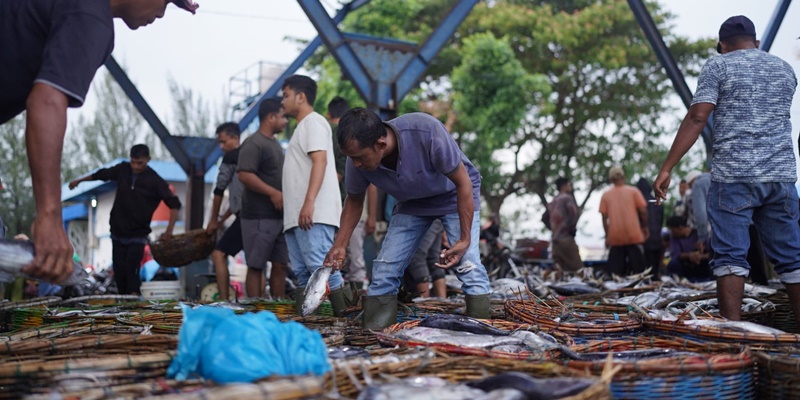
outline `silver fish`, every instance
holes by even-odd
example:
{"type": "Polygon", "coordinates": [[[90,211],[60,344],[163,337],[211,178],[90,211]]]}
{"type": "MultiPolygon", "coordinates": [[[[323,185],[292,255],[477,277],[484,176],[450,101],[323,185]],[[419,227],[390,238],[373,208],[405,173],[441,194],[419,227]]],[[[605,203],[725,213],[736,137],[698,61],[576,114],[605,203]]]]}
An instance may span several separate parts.
{"type": "Polygon", "coordinates": [[[450,384],[446,381],[442,379],[433,377],[414,377],[395,382],[387,383],[368,387],[360,393],[357,400],[390,400],[394,399],[403,400],[417,399],[422,400],[453,400],[474,399],[483,397],[486,393],[480,389],[472,388],[462,384],[450,384]]]}
{"type": "Polygon", "coordinates": [[[494,390],[480,397],[473,399],[476,400],[527,400],[528,396],[524,393],[518,390],[511,388],[507,388],[505,389],[500,389],[494,390]]]}
{"type": "Polygon", "coordinates": [[[33,243],[29,241],[8,240],[0,239],[0,271],[13,275],[19,275],[23,267],[31,263],[34,258],[34,250],[33,243]]]}
{"type": "Polygon", "coordinates": [[[690,320],[684,321],[685,325],[693,326],[712,327],[737,331],[764,334],[770,334],[777,335],[788,333],[777,329],[754,323],[745,321],[726,321],[706,319],[700,319],[698,320],[690,320]]]}
{"type": "Polygon", "coordinates": [[[397,333],[399,337],[427,343],[441,343],[473,348],[491,348],[502,345],[519,345],[523,343],[520,339],[508,336],[501,336],[483,335],[464,332],[433,328],[419,327],[415,327],[403,330],[397,333]]]}
{"type": "Polygon", "coordinates": [[[563,283],[551,284],[547,285],[557,293],[561,295],[591,294],[600,292],[600,290],[583,283],[566,282],[568,283],[563,283]]]}
{"type": "Polygon", "coordinates": [[[480,321],[463,315],[441,314],[434,314],[423,319],[417,326],[422,327],[435,328],[455,331],[466,332],[482,335],[508,336],[510,332],[502,330],[480,321]]]}
{"type": "Polygon", "coordinates": [[[677,321],[677,317],[671,313],[665,310],[650,310],[646,312],[649,317],[650,318],[657,321],[677,321]]]}
{"type": "MultiPolygon", "coordinates": [[[[33,242],[25,240],[12,240],[0,239],[0,282],[7,282],[24,275],[21,269],[33,261],[35,253],[33,242]]],[[[88,275],[84,269],[77,263],[73,261],[74,271],[65,281],[59,284],[63,286],[73,286],[82,282],[88,275]]]]}
{"type": "Polygon", "coordinates": [[[324,266],[317,269],[310,277],[304,293],[305,296],[301,312],[302,316],[307,316],[313,313],[319,306],[326,291],[328,280],[332,272],[332,267],[324,267],[324,266]]]}
{"type": "Polygon", "coordinates": [[[552,342],[548,339],[541,337],[536,333],[529,331],[521,330],[511,332],[511,336],[522,340],[525,345],[530,348],[536,350],[544,350],[552,348],[558,348],[559,344],[556,342],[552,342]]]}
{"type": "Polygon", "coordinates": [[[582,378],[553,378],[537,379],[520,372],[512,372],[502,373],[477,381],[467,383],[468,386],[480,389],[488,392],[492,392],[499,389],[515,389],[525,394],[528,399],[556,399],[571,396],[582,392],[593,384],[598,381],[594,379],[582,378]]]}
{"type": "Polygon", "coordinates": [[[503,352],[516,354],[529,352],[530,350],[527,346],[515,345],[499,345],[490,349],[493,351],[503,352]]]}

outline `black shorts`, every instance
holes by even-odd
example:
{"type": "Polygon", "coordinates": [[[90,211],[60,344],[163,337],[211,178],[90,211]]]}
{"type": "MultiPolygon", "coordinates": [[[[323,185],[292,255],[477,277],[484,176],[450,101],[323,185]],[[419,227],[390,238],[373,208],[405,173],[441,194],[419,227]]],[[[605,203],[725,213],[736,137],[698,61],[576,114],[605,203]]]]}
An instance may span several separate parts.
{"type": "Polygon", "coordinates": [[[234,256],[243,250],[243,241],[241,225],[239,216],[231,225],[224,233],[221,239],[217,242],[216,249],[221,251],[230,256],[234,256]]]}

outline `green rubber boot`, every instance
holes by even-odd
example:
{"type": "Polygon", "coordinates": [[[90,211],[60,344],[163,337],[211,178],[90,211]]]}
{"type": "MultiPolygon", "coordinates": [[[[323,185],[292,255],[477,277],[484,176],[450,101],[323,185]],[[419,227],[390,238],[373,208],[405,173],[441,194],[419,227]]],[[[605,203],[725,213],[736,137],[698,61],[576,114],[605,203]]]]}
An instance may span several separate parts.
{"type": "Polygon", "coordinates": [[[296,314],[300,316],[302,315],[302,305],[304,301],[305,297],[305,287],[297,287],[294,292],[294,294],[296,314]]]}
{"type": "Polygon", "coordinates": [[[331,303],[334,317],[341,317],[343,313],[348,307],[348,295],[345,291],[349,292],[349,288],[346,289],[344,285],[341,288],[331,291],[328,298],[331,303]]]}
{"type": "Polygon", "coordinates": [[[363,296],[363,320],[362,322],[363,328],[373,330],[381,330],[397,322],[397,297],[394,293],[389,295],[373,296],[363,296]]]}
{"type": "Polygon", "coordinates": [[[483,319],[488,319],[491,317],[490,302],[490,294],[484,294],[482,295],[466,295],[466,315],[472,318],[483,319]]]}

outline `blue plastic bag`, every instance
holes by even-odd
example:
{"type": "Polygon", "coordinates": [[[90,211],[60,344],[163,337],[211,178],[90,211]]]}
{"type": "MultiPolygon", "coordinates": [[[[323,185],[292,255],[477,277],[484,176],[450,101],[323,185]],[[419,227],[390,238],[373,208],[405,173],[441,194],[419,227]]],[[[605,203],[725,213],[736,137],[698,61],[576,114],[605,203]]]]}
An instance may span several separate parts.
{"type": "Polygon", "coordinates": [[[179,336],[178,353],[167,371],[167,377],[183,380],[196,375],[221,383],[249,382],[272,375],[322,375],[331,369],[327,359],[327,349],[319,332],[307,329],[301,324],[295,322],[281,323],[273,313],[266,311],[236,315],[232,310],[213,307],[202,307],[195,309],[183,304],[183,323],[179,336]]]}

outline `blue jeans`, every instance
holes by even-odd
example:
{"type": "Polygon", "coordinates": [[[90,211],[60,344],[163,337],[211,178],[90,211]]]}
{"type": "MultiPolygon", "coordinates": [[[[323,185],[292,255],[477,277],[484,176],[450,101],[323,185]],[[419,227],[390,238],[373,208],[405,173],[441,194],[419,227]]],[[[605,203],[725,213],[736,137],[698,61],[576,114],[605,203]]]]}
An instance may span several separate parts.
{"type": "MultiPolygon", "coordinates": [[[[285,232],[285,236],[291,264],[291,268],[297,279],[299,286],[304,287],[307,285],[312,273],[322,266],[325,257],[333,244],[334,238],[336,231],[336,227],[325,224],[314,224],[310,230],[303,230],[298,227],[289,230],[285,232]]],[[[328,281],[331,290],[336,290],[342,287],[343,283],[343,279],[339,271],[334,271],[331,275],[328,281]]]]}
{"type": "MultiPolygon", "coordinates": [[[[450,242],[454,243],[460,239],[460,224],[457,212],[441,216],[424,217],[401,214],[397,214],[393,216],[379,254],[373,265],[372,279],[368,291],[369,296],[397,294],[405,270],[410,263],[423,238],[434,220],[441,219],[450,242]]],[[[481,263],[478,242],[480,228],[479,217],[479,212],[475,212],[473,218],[471,229],[471,239],[470,244],[459,265],[470,262],[476,266],[473,270],[463,273],[457,273],[458,278],[463,282],[462,288],[467,295],[477,295],[488,294],[490,289],[488,275],[485,268],[481,263]]]]}
{"type": "Polygon", "coordinates": [[[711,244],[715,254],[710,264],[715,276],[735,275],[742,277],[748,277],[750,267],[746,260],[748,249],[750,244],[749,227],[751,219],[761,234],[765,253],[784,284],[793,284],[800,283],[800,225],[798,225],[798,194],[793,182],[722,183],[713,181],[710,187],[707,206],[713,234],[711,244]]]}

